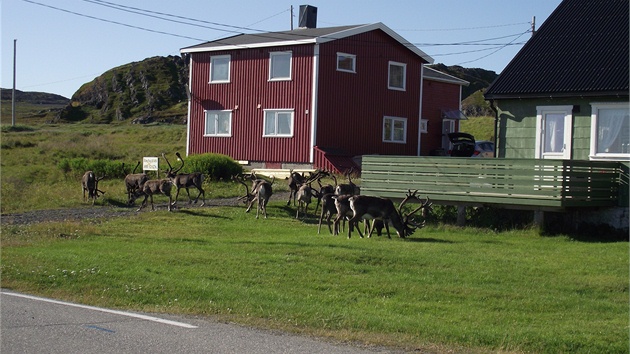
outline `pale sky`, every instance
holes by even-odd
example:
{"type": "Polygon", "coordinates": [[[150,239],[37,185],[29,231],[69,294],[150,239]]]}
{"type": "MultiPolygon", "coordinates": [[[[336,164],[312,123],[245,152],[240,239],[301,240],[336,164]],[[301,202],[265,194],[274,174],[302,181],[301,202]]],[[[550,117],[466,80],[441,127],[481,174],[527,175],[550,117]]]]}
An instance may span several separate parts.
{"type": "Polygon", "coordinates": [[[286,1],[233,0],[229,1],[161,0],[1,0],[1,88],[13,88],[13,70],[14,40],[16,40],[16,89],[24,91],[36,91],[54,93],[70,98],[81,86],[114,67],[156,56],[180,55],[181,48],[242,33],[254,33],[289,30],[291,26],[291,6],[293,6],[293,26],[298,27],[299,5],[308,4],[317,7],[317,27],[365,24],[381,22],[432,57],[436,63],[491,70],[499,74],[531,36],[531,23],[534,16],[537,29],[559,4],[562,0],[480,0],[476,1],[446,0],[430,1],[418,0],[384,1],[314,0],[297,3],[286,1]]]}

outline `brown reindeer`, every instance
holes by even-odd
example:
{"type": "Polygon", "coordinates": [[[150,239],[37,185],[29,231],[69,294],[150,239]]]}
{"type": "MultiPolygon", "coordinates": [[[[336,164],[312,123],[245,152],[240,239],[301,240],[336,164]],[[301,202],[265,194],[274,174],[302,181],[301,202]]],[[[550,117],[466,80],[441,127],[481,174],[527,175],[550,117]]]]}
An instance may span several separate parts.
{"type": "Polygon", "coordinates": [[[205,205],[205,192],[202,187],[205,177],[201,172],[196,172],[188,174],[177,174],[184,167],[184,161],[179,152],[175,154],[182,163],[180,167],[175,172],[164,154],[161,154],[169,166],[169,170],[166,173],[166,177],[170,179],[177,190],[173,206],[177,203],[179,194],[181,188],[185,188],[189,199],[189,204],[193,202],[189,192],[189,188],[193,187],[200,191],[194,201],[196,204],[200,196],[202,197],[201,207],[205,205]]]}
{"type": "Polygon", "coordinates": [[[247,193],[238,199],[241,200],[247,205],[246,213],[250,211],[254,203],[258,202],[256,217],[257,220],[259,217],[259,211],[263,213],[265,220],[267,217],[266,207],[270,198],[273,194],[272,185],[276,177],[272,177],[272,182],[257,178],[255,174],[251,174],[249,178],[252,182],[251,194],[248,186],[245,182],[245,178],[243,175],[235,176],[232,179],[244,185],[247,193]]]}
{"type": "Polygon", "coordinates": [[[130,175],[125,173],[124,163],[122,164],[123,174],[126,174],[124,179],[125,184],[128,196],[128,204],[133,205],[136,198],[135,194],[142,189],[143,184],[149,179],[147,174],[143,173],[135,173],[141,162],[139,161],[130,175]]]}
{"type": "MultiPolygon", "coordinates": [[[[423,208],[429,208],[431,204],[428,199],[419,206],[418,208],[407,214],[402,214],[403,206],[411,199],[418,199],[415,192],[409,191],[407,195],[397,210],[390,199],[370,196],[354,196],[349,198],[350,206],[354,215],[349,221],[349,226],[348,237],[350,239],[353,226],[358,224],[361,219],[382,219],[389,238],[391,238],[389,230],[389,225],[391,222],[399,237],[403,238],[412,234],[416,228],[422,227],[424,225],[415,223],[410,217],[423,208]]],[[[367,237],[371,237],[373,229],[372,227],[367,237]]],[[[360,237],[363,237],[359,228],[357,227],[360,237]]]]}
{"type": "Polygon", "coordinates": [[[92,199],[92,205],[94,205],[95,201],[99,196],[99,193],[105,194],[105,192],[98,190],[98,182],[104,178],[105,178],[105,175],[97,178],[93,171],[87,171],[82,177],[82,181],[83,197],[84,201],[89,201],[87,200],[92,199]],[[86,196],[86,190],[87,192],[87,199],[86,196]]]}
{"type": "Polygon", "coordinates": [[[141,189],[134,193],[133,202],[135,202],[135,199],[140,197],[140,196],[144,195],[144,199],[141,205],[137,211],[139,211],[145,207],[147,203],[147,199],[150,198],[152,210],[155,211],[153,199],[153,195],[162,194],[168,196],[169,200],[168,205],[168,212],[172,211],[172,201],[171,192],[173,184],[170,179],[157,179],[155,180],[149,180],[144,183],[141,189]]]}

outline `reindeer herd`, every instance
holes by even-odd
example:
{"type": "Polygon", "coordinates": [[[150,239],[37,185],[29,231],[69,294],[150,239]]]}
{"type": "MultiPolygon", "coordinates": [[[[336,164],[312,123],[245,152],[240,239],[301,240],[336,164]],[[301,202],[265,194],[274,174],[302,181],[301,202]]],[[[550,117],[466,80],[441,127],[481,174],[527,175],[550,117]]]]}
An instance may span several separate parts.
{"type": "MultiPolygon", "coordinates": [[[[300,214],[306,219],[310,204],[316,201],[315,216],[321,204],[321,211],[319,215],[318,235],[321,231],[321,224],[325,221],[331,234],[338,235],[348,222],[347,234],[349,239],[355,227],[361,238],[364,238],[358,223],[364,220],[364,232],[369,239],[375,230],[380,237],[383,227],[391,239],[389,226],[393,227],[399,237],[403,238],[411,235],[416,229],[424,226],[424,222],[418,224],[413,217],[420,211],[426,212],[430,210],[431,204],[428,198],[423,202],[416,196],[417,191],[409,191],[397,208],[391,199],[379,197],[361,195],[359,186],[353,183],[351,177],[352,169],[345,174],[348,183],[338,184],[335,176],[327,171],[319,170],[308,174],[300,173],[291,170],[288,178],[289,198],[286,205],[296,207],[296,219],[300,218],[300,214]],[[411,201],[421,204],[411,212],[405,212],[404,206],[411,201]],[[334,184],[322,184],[323,178],[331,178],[334,184]],[[313,185],[317,182],[318,188],[313,185]]],[[[181,166],[175,170],[163,153],[162,155],[169,167],[165,172],[166,177],[162,179],[150,179],[146,173],[135,173],[141,162],[139,161],[131,174],[126,174],[124,181],[127,192],[127,203],[132,206],[138,198],[144,197],[138,211],[143,210],[149,200],[154,211],[153,195],[164,195],[169,198],[168,207],[169,212],[176,205],[181,189],[185,189],[190,203],[197,203],[201,196],[202,201],[201,206],[205,205],[205,192],[202,186],[205,178],[202,173],[196,172],[188,174],[178,173],[184,166],[184,160],[177,151],[176,155],[181,162],[181,166]],[[189,188],[194,188],[199,192],[193,202],[189,188]],[[173,187],[177,189],[174,201],[171,195],[173,187]]],[[[273,193],[274,176],[270,181],[251,173],[231,177],[233,181],[242,184],[245,189],[245,195],[237,199],[246,204],[246,212],[250,212],[254,204],[257,204],[256,219],[262,214],[267,219],[267,205],[273,193]]],[[[85,202],[92,198],[92,205],[102,192],[97,185],[105,176],[97,177],[93,171],[87,171],[82,178],[83,196],[85,202]]]]}

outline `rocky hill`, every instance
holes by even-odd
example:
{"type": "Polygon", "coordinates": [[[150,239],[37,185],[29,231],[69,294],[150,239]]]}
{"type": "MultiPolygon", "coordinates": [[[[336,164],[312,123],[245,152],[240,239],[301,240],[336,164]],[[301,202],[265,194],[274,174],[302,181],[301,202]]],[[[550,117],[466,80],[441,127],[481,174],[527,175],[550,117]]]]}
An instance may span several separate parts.
{"type": "Polygon", "coordinates": [[[58,121],[88,121],[96,123],[108,123],[116,121],[130,121],[134,123],[147,123],[158,121],[173,123],[185,123],[186,119],[187,105],[186,85],[188,81],[188,71],[187,64],[180,56],[170,56],[166,57],[152,57],[139,62],[135,62],[111,69],[92,81],[83,85],[71,98],[71,103],[59,114],[58,121]]]}
{"type": "MultiPolygon", "coordinates": [[[[15,90],[16,96],[16,102],[27,102],[35,104],[48,105],[63,105],[68,104],[70,100],[68,98],[55,94],[40,92],[26,92],[18,90],[15,90]]],[[[5,101],[12,101],[12,95],[13,89],[8,89],[2,88],[0,90],[1,100],[5,101]]]]}

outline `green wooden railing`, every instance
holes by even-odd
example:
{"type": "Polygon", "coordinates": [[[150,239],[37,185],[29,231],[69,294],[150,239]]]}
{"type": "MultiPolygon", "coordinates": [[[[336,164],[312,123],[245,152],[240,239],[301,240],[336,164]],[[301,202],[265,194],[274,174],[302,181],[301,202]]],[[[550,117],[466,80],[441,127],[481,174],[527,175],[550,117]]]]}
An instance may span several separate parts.
{"type": "Polygon", "coordinates": [[[427,196],[436,203],[467,205],[498,205],[531,208],[563,209],[568,207],[611,206],[618,205],[622,175],[622,165],[617,162],[563,160],[462,158],[367,155],[362,158],[361,193],[397,199],[403,198],[408,190],[417,190],[419,196],[427,196]]]}

